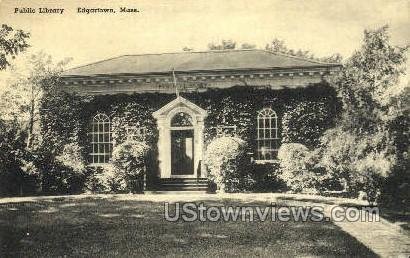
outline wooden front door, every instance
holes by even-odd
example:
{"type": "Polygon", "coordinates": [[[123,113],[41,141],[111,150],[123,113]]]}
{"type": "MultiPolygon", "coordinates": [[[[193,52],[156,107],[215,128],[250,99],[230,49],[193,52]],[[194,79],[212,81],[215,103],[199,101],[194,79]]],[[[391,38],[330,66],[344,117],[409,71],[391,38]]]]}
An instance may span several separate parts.
{"type": "Polygon", "coordinates": [[[171,133],[171,176],[194,176],[194,132],[193,128],[188,130],[172,130],[171,133]]]}

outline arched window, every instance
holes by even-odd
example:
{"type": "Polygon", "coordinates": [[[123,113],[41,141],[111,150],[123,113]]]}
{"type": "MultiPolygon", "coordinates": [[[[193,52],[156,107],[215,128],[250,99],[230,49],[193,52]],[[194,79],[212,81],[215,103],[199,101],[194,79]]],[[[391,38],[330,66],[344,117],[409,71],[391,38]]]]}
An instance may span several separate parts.
{"type": "Polygon", "coordinates": [[[276,112],[269,108],[264,108],[258,112],[257,119],[257,160],[272,160],[276,159],[278,150],[280,145],[280,141],[278,129],[278,118],[276,112]]]}
{"type": "Polygon", "coordinates": [[[171,122],[171,126],[174,127],[188,127],[193,125],[192,121],[192,117],[188,114],[184,112],[179,112],[172,117],[171,122]]]}
{"type": "Polygon", "coordinates": [[[101,164],[108,163],[111,157],[112,150],[111,127],[110,118],[105,114],[100,113],[94,116],[91,124],[91,144],[92,149],[90,154],[91,158],[91,164],[101,164]]]}

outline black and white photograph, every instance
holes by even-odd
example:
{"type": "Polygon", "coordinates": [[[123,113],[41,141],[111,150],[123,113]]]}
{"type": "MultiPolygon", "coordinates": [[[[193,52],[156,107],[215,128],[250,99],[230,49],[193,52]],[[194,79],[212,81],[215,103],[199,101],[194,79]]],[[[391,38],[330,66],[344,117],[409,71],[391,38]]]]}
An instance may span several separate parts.
{"type": "Polygon", "coordinates": [[[376,257],[410,257],[410,60],[410,0],[404,0],[225,0],[0,0],[0,257],[376,257]]]}

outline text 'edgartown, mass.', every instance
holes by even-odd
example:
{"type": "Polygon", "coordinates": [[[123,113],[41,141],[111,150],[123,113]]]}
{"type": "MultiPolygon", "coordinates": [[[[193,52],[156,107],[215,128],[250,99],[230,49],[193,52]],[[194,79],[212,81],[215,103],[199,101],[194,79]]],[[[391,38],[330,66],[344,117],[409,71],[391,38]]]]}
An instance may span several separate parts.
{"type": "MultiPolygon", "coordinates": [[[[116,13],[116,10],[111,8],[88,8],[81,7],[77,8],[77,13],[84,13],[88,14],[95,13],[116,13]]],[[[139,10],[135,8],[120,7],[119,10],[120,13],[139,13],[139,10]]]]}
{"type": "MultiPolygon", "coordinates": [[[[76,13],[87,14],[108,13],[117,13],[117,9],[120,13],[137,13],[141,12],[136,8],[120,7],[118,9],[108,8],[91,8],[79,7],[75,9],[76,13]]],[[[41,7],[37,8],[27,7],[18,7],[14,8],[14,13],[23,14],[33,14],[37,13],[42,14],[63,14],[65,10],[64,8],[57,8],[41,7]]],[[[66,10],[69,11],[71,10],[66,10]]]]}

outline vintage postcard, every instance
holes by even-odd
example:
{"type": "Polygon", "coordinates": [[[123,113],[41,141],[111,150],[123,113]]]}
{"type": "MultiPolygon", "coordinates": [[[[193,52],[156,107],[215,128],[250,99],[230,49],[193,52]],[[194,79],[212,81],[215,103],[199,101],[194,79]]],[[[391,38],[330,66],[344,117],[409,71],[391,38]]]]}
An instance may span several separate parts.
{"type": "Polygon", "coordinates": [[[406,0],[331,1],[323,0],[154,0],[0,0],[0,257],[357,257],[410,257],[410,251],[410,101],[409,69],[410,19],[410,2],[406,0]]]}

